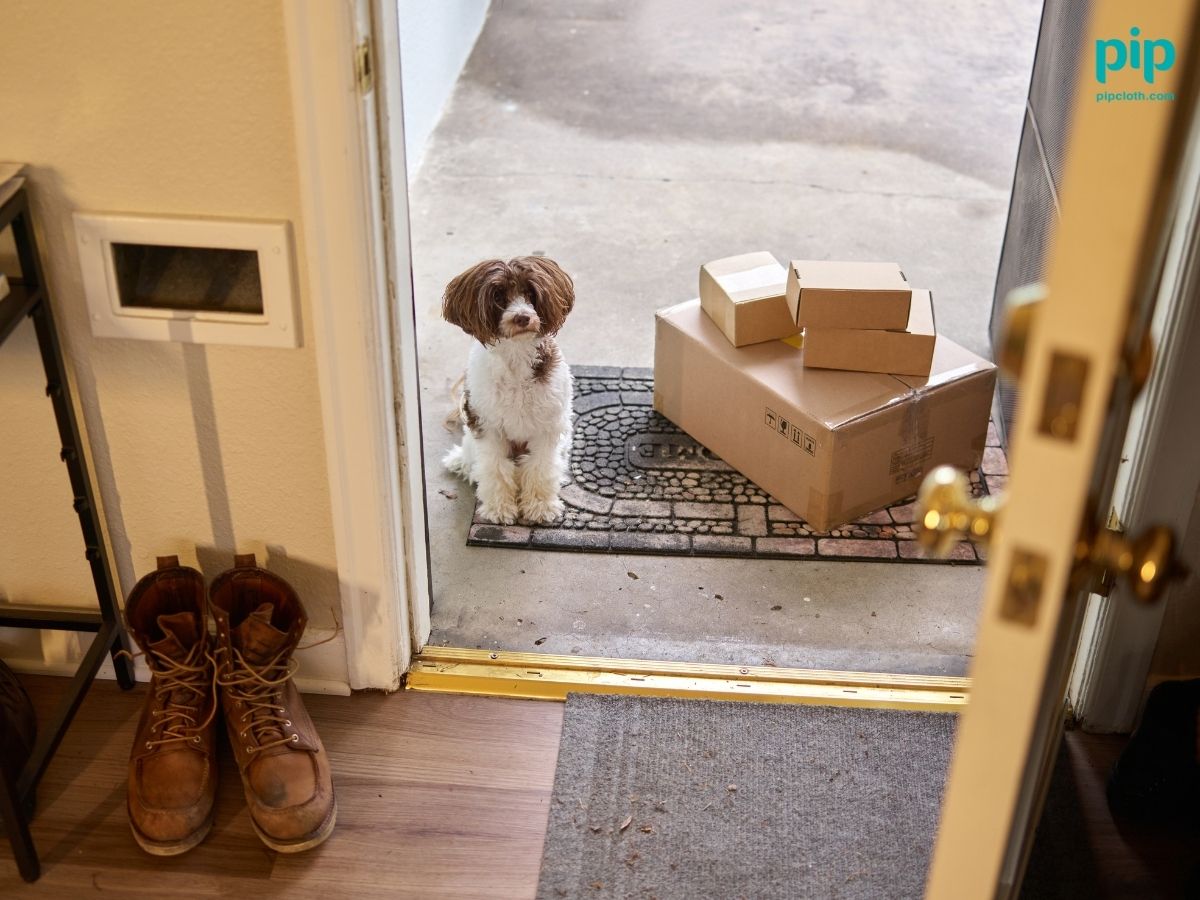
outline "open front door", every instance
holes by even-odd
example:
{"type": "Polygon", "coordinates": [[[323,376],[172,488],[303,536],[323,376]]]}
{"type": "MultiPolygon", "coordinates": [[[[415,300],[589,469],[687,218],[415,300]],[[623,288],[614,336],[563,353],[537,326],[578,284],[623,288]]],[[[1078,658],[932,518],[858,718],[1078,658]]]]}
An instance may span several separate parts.
{"type": "MultiPolygon", "coordinates": [[[[1009,335],[1000,360],[1018,380],[1020,402],[1010,433],[1010,488],[991,540],[988,580],[967,708],[962,717],[926,893],[933,898],[1004,897],[1015,894],[1062,728],[1067,678],[1076,649],[1087,587],[1105,571],[1131,580],[1135,593],[1147,600],[1162,579],[1169,550],[1165,542],[1108,532],[1106,515],[1131,405],[1147,373],[1147,330],[1160,283],[1168,231],[1180,209],[1180,172],[1195,153],[1193,130],[1196,95],[1196,7],[1188,0],[1134,6],[1121,0],[1097,0],[1093,11],[1078,76],[1062,193],[1063,217],[1051,241],[1042,300],[1009,311],[1009,335]]],[[[925,525],[934,529],[992,525],[987,516],[955,510],[946,490],[925,506],[925,525]]]]}

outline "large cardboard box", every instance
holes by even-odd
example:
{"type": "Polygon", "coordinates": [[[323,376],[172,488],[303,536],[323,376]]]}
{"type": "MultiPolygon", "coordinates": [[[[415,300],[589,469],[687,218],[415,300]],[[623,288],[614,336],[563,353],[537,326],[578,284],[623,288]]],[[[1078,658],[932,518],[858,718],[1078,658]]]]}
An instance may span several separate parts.
{"type": "Polygon", "coordinates": [[[801,364],[803,351],[782,340],[735,349],[693,300],[657,312],[654,407],[821,531],[913,494],[926,473],[939,463],[970,470],[981,462],[995,381],[995,366],[939,335],[931,373],[926,378],[806,368],[801,364]]]}
{"type": "Polygon", "coordinates": [[[800,332],[786,302],[787,271],[770,252],[755,252],[717,260],[703,265],[700,270],[699,288],[702,307],[735,347],[787,337],[800,332]]]}
{"type": "Polygon", "coordinates": [[[904,331],[842,329],[810,327],[804,331],[804,364],[809,367],[920,376],[927,376],[931,370],[936,340],[935,317],[930,291],[913,290],[908,323],[904,331]]]}
{"type": "Polygon", "coordinates": [[[901,330],[907,325],[912,288],[896,263],[792,260],[789,267],[786,297],[790,312],[799,327],[901,330]]]}

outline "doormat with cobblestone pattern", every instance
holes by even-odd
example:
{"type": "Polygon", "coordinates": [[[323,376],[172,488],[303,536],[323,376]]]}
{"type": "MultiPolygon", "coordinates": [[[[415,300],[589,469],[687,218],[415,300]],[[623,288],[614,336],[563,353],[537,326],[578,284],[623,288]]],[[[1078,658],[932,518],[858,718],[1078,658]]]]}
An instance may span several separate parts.
{"type": "MultiPolygon", "coordinates": [[[[818,532],[776,500],[652,409],[653,375],[649,368],[575,366],[575,428],[570,467],[570,480],[561,493],[567,509],[562,520],[549,526],[497,526],[476,517],[469,530],[467,544],[545,550],[673,555],[929,562],[981,564],[984,551],[968,543],[958,544],[949,560],[924,559],[913,535],[914,506],[912,497],[830,531],[818,532]]],[[[1004,485],[1008,467],[994,427],[990,424],[982,468],[969,475],[974,496],[983,496],[1004,485]]]]}

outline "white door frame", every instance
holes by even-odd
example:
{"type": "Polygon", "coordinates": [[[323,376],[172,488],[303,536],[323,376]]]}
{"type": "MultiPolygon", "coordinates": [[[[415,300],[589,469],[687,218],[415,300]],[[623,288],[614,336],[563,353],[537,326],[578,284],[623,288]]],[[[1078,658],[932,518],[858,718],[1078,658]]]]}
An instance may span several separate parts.
{"type": "MultiPolygon", "coordinates": [[[[364,0],[286,0],[284,14],[303,217],[303,252],[312,311],[311,338],[316,352],[346,654],[351,688],[395,690],[412,657],[414,630],[410,621],[415,593],[428,609],[427,580],[421,581],[424,540],[422,480],[419,432],[408,442],[403,426],[412,427],[415,393],[398,394],[391,376],[396,350],[407,342],[393,340],[393,310],[406,307],[390,298],[386,265],[392,252],[394,271],[410,271],[406,240],[388,240],[383,227],[381,176],[373,93],[356,48],[370,45],[370,12],[364,0]]],[[[397,292],[411,304],[410,282],[396,285],[397,292]]],[[[405,364],[415,375],[415,360],[406,357],[405,364]]],[[[407,237],[406,207],[402,232],[407,237]]]]}
{"type": "Polygon", "coordinates": [[[418,349],[409,212],[408,170],[405,149],[398,3],[394,0],[369,0],[374,49],[379,185],[382,207],[384,251],[388,274],[387,287],[389,302],[392,350],[389,370],[379,376],[390,378],[401,401],[397,408],[401,420],[397,432],[401,462],[402,508],[406,538],[405,553],[412,649],[417,654],[427,642],[431,629],[432,588],[418,366],[418,349]]]}
{"type": "MultiPolygon", "coordinates": [[[[1155,352],[1153,369],[1132,413],[1114,493],[1113,509],[1123,531],[1134,535],[1155,524],[1168,527],[1179,541],[1184,538],[1200,484],[1200,464],[1195,449],[1200,443],[1200,419],[1195,414],[1195,386],[1200,384],[1200,305],[1193,300],[1200,289],[1200,155],[1194,137],[1183,179],[1184,202],[1176,212],[1150,332],[1155,352]]],[[[1138,604],[1126,585],[1118,583],[1108,598],[1090,596],[1069,693],[1076,721],[1088,732],[1130,732],[1141,706],[1167,603],[1180,585],[1169,586],[1161,599],[1154,605],[1138,604]]]]}

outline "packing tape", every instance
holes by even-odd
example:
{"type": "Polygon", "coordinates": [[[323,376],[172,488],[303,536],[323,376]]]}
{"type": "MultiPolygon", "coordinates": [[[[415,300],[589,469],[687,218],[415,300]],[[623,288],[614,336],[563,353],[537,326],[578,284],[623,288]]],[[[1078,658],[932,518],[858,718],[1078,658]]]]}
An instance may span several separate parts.
{"type": "Polygon", "coordinates": [[[973,372],[981,370],[985,367],[977,363],[969,363],[962,366],[932,375],[928,378],[923,386],[917,389],[924,391],[948,382],[960,379],[973,372]]]}
{"type": "Polygon", "coordinates": [[[929,429],[930,410],[929,405],[926,401],[926,391],[919,389],[912,389],[908,395],[901,427],[901,434],[902,447],[916,444],[923,440],[929,429]]]}
{"type": "Polygon", "coordinates": [[[751,269],[719,275],[712,275],[717,284],[730,296],[747,291],[753,291],[761,295],[763,290],[785,285],[787,273],[780,263],[772,263],[751,269]]]}
{"type": "Polygon", "coordinates": [[[850,411],[861,406],[861,401],[856,402],[841,409],[830,415],[825,415],[824,420],[828,423],[838,423],[829,425],[833,428],[842,428],[855,422],[871,417],[896,405],[908,402],[913,396],[920,393],[921,389],[912,388],[905,382],[895,375],[886,375],[885,378],[891,379],[908,390],[904,394],[892,397],[883,404],[843,420],[844,416],[850,411]]]}

